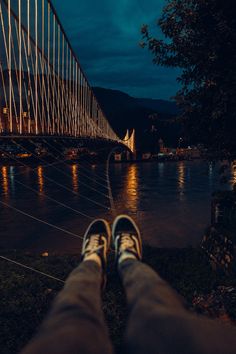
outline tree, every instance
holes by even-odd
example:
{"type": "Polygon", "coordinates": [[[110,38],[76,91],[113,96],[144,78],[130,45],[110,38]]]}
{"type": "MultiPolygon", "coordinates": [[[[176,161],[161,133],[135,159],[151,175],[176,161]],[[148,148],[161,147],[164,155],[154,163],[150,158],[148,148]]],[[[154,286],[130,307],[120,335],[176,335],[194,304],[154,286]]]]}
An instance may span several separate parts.
{"type": "Polygon", "coordinates": [[[154,64],[170,67],[178,67],[182,69],[178,79],[182,88],[177,93],[175,99],[181,110],[181,118],[185,125],[187,134],[196,142],[201,142],[215,150],[227,151],[233,156],[236,152],[236,21],[235,4],[233,0],[168,0],[158,24],[164,35],[164,39],[152,38],[147,25],[142,27],[143,46],[147,46],[154,56],[154,64]]]}

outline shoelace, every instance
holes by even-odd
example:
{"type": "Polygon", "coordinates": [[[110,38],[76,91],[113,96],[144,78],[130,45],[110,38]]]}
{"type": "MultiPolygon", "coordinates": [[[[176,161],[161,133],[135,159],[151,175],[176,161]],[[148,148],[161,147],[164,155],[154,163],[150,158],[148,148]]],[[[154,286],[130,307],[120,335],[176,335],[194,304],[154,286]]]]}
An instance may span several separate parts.
{"type": "Polygon", "coordinates": [[[100,235],[95,235],[91,237],[89,242],[88,246],[87,246],[85,251],[86,255],[90,255],[92,253],[96,252],[105,246],[103,245],[99,245],[99,241],[100,235]]]}
{"type": "Polygon", "coordinates": [[[134,246],[134,242],[131,238],[131,235],[129,234],[125,234],[127,235],[122,236],[121,240],[120,251],[122,252],[128,249],[130,249],[134,246]]]}

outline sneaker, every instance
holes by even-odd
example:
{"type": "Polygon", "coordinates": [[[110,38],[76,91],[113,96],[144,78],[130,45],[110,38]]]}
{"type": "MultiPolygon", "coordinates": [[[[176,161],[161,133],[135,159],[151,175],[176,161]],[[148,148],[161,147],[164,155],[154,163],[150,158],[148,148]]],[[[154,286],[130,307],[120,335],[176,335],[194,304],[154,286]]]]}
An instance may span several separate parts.
{"type": "Polygon", "coordinates": [[[134,220],[130,217],[126,215],[119,215],[114,221],[112,229],[112,233],[113,243],[115,248],[116,258],[117,262],[119,263],[129,258],[140,260],[142,259],[142,244],[141,235],[139,229],[134,220]]]}
{"type": "Polygon", "coordinates": [[[107,221],[102,219],[96,219],[89,225],[86,231],[84,236],[81,255],[82,255],[82,260],[93,260],[100,264],[104,270],[107,263],[107,256],[111,241],[111,232],[110,227],[107,221]]]}

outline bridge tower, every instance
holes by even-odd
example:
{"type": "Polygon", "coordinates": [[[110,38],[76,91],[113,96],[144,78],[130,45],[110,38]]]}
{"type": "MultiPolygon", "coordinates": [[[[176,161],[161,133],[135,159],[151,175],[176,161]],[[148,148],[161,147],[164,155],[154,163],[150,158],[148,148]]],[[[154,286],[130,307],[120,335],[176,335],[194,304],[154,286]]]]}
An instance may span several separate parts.
{"type": "Polygon", "coordinates": [[[122,140],[125,142],[126,142],[126,146],[128,147],[129,151],[127,151],[127,160],[130,160],[130,151],[132,154],[132,158],[135,159],[136,157],[136,152],[135,135],[135,129],[133,129],[131,133],[131,135],[128,129],[125,136],[126,137],[122,140]]]}

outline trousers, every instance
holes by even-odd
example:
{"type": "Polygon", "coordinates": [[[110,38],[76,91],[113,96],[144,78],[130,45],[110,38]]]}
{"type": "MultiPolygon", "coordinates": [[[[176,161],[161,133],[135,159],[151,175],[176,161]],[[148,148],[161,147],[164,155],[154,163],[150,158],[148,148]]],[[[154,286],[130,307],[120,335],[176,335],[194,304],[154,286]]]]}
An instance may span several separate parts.
{"type": "MultiPolygon", "coordinates": [[[[119,264],[119,273],[122,281],[126,296],[129,316],[124,337],[124,352],[128,354],[229,354],[236,354],[236,330],[233,326],[225,325],[190,312],[185,308],[180,297],[155,271],[145,264],[137,260],[129,259],[119,264]]],[[[38,333],[23,350],[21,354],[113,354],[114,352],[102,310],[101,297],[102,269],[93,261],[84,261],[70,274],[63,289],[56,298],[50,312],[39,329],[38,333]]]]}

